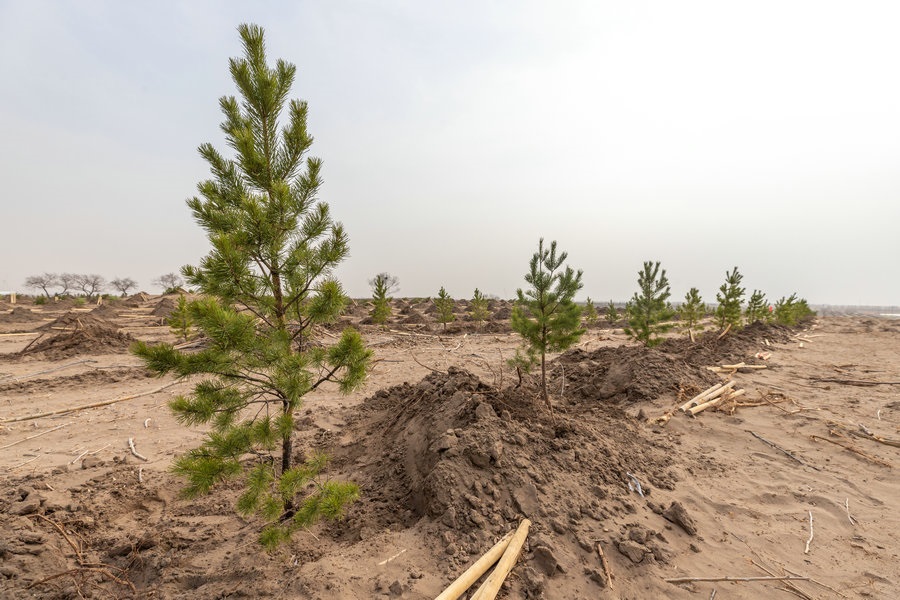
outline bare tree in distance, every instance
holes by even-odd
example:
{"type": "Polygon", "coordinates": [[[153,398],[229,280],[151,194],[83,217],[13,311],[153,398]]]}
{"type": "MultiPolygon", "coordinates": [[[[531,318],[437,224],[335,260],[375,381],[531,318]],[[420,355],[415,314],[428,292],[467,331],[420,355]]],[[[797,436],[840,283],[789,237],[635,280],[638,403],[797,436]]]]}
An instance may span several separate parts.
{"type": "Polygon", "coordinates": [[[383,272],[378,274],[368,282],[373,289],[378,288],[383,288],[386,296],[391,297],[399,291],[399,278],[396,276],[386,272],[383,272]]]}
{"type": "Polygon", "coordinates": [[[78,275],[73,273],[61,273],[57,279],[57,285],[62,288],[59,294],[60,296],[64,296],[68,294],[70,290],[76,289],[78,285],[78,275]]]}
{"type": "Polygon", "coordinates": [[[48,299],[51,297],[48,288],[59,286],[58,276],[53,273],[48,273],[46,272],[40,275],[30,276],[26,278],[25,285],[30,288],[42,290],[48,299]]]}
{"type": "Polygon", "coordinates": [[[118,277],[110,281],[110,285],[115,289],[120,292],[123,297],[128,295],[128,290],[137,287],[137,282],[130,278],[118,278],[118,277]]]}
{"type": "Polygon", "coordinates": [[[95,274],[77,274],[75,284],[89,299],[101,291],[107,284],[105,280],[102,276],[95,274]]]}
{"type": "Polygon", "coordinates": [[[153,284],[163,288],[164,293],[171,293],[173,292],[182,285],[183,281],[181,277],[175,273],[171,272],[160,276],[152,282],[153,284]]]}

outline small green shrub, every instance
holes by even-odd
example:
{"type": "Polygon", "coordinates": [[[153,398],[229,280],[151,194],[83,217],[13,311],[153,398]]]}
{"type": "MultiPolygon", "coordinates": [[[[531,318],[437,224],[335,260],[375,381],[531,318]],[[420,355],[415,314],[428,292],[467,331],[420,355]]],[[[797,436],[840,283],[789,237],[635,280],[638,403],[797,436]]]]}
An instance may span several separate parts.
{"type": "Polygon", "coordinates": [[[593,326],[597,322],[598,318],[598,313],[592,299],[589,296],[586,300],[585,306],[582,312],[583,319],[589,326],[593,326]]]}
{"type": "Polygon", "coordinates": [[[433,301],[437,309],[438,322],[442,324],[445,332],[447,324],[455,320],[455,316],[453,312],[455,302],[452,297],[448,294],[443,286],[439,290],[438,296],[433,301]]]}
{"type": "Polygon", "coordinates": [[[47,302],[47,298],[44,296],[36,296],[34,299],[34,304],[37,305],[45,305],[47,302]]]}
{"type": "Polygon", "coordinates": [[[770,318],[770,313],[768,309],[768,304],[765,295],[759,290],[754,290],[747,304],[745,311],[745,320],[748,325],[758,321],[767,322],[770,318]]]}

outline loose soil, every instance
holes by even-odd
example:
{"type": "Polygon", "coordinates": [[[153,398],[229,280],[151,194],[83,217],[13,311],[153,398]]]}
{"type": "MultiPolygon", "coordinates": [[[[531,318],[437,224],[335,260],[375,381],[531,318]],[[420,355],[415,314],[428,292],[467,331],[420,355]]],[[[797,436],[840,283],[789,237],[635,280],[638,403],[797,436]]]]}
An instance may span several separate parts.
{"type": "MultiPolygon", "coordinates": [[[[323,450],[331,456],[330,476],[357,482],[363,494],[341,522],[317,525],[269,555],[255,545],[262,523],[239,518],[232,509],[240,490],[237,483],[223,484],[215,494],[188,501],[179,498],[180,481],[168,471],[173,457],[200,443],[202,431],[180,426],[166,409],[166,401],[190,388],[186,382],[149,394],[172,379],[151,380],[117,335],[174,342],[168,328],[136,323],[112,313],[35,311],[29,335],[0,336],[0,355],[16,356],[41,333],[25,358],[0,362],[0,592],[3,598],[283,598],[432,598],[499,538],[526,517],[534,523],[521,558],[500,595],[506,598],[710,598],[796,598],[781,582],[665,582],[673,577],[753,577],[799,573],[812,579],[792,584],[810,598],[891,598],[900,585],[900,500],[892,470],[900,461],[900,448],[855,435],[860,423],[887,441],[900,437],[900,372],[900,331],[893,320],[829,316],[795,330],[755,325],[719,338],[710,332],[695,343],[675,336],[652,350],[632,344],[618,329],[591,329],[576,348],[552,359],[548,368],[553,415],[544,406],[536,378],[519,379],[505,364],[519,342],[506,321],[452,323],[445,335],[424,302],[395,302],[394,322],[385,327],[361,325],[369,309],[359,301],[343,322],[359,327],[377,358],[365,390],[346,397],[329,388],[307,399],[297,436],[298,458],[323,450]],[[692,418],[677,414],[664,426],[654,419],[725,377],[705,367],[740,362],[768,367],[730,375],[746,396],[692,418]],[[1,421],[120,398],[121,402],[33,420],[1,421]],[[81,335],[72,345],[32,350],[47,341],[81,335]],[[614,575],[610,590],[596,545],[602,547],[614,575]],[[805,553],[811,511],[816,532],[805,553]],[[129,452],[129,438],[146,461],[129,452]]],[[[129,298],[130,308],[149,315],[161,298],[129,298]]],[[[510,307],[493,300],[496,312],[510,307]]]]}

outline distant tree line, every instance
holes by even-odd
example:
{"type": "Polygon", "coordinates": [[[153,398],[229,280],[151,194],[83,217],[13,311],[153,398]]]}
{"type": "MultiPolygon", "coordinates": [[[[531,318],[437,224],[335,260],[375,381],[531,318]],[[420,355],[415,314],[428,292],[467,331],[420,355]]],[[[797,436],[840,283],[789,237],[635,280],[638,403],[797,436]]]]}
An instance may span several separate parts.
{"type": "MultiPolygon", "coordinates": [[[[128,295],[129,291],[137,288],[139,282],[129,277],[116,277],[108,281],[103,276],[96,274],[58,273],[45,272],[27,277],[24,284],[27,288],[41,291],[47,299],[56,296],[63,297],[67,296],[82,295],[89,298],[95,297],[105,291],[116,291],[123,297],[128,295]]],[[[164,289],[164,293],[176,292],[184,281],[176,273],[167,273],[155,279],[152,283],[164,289]]]]}

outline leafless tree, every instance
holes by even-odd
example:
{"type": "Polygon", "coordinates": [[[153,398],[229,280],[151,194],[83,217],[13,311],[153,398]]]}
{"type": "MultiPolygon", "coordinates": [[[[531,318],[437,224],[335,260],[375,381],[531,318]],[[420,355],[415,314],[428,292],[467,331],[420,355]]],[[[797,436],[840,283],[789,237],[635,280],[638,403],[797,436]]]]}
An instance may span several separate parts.
{"type": "Polygon", "coordinates": [[[83,291],[89,299],[102,290],[107,284],[105,280],[102,276],[95,274],[80,274],[75,276],[77,278],[75,283],[81,291],[83,291]]]}
{"type": "Polygon", "coordinates": [[[65,296],[71,290],[76,289],[78,282],[78,275],[71,273],[61,273],[57,280],[57,285],[62,288],[60,295],[65,296]]]}
{"type": "Polygon", "coordinates": [[[171,290],[174,290],[180,286],[183,281],[181,277],[175,273],[169,273],[162,275],[153,281],[153,284],[160,286],[167,292],[171,290]]]}
{"type": "Polygon", "coordinates": [[[137,282],[130,278],[118,278],[118,277],[110,281],[110,285],[115,289],[121,292],[123,297],[128,295],[128,290],[137,286],[137,282]]]}
{"type": "Polygon", "coordinates": [[[26,287],[42,290],[48,299],[51,297],[48,288],[59,286],[59,277],[55,274],[46,272],[40,275],[30,276],[26,278],[25,283],[26,287]]]}
{"type": "Polygon", "coordinates": [[[376,275],[373,279],[369,280],[369,284],[373,290],[380,288],[384,290],[386,296],[389,297],[393,296],[399,289],[399,278],[396,276],[386,272],[383,272],[376,275]]]}

